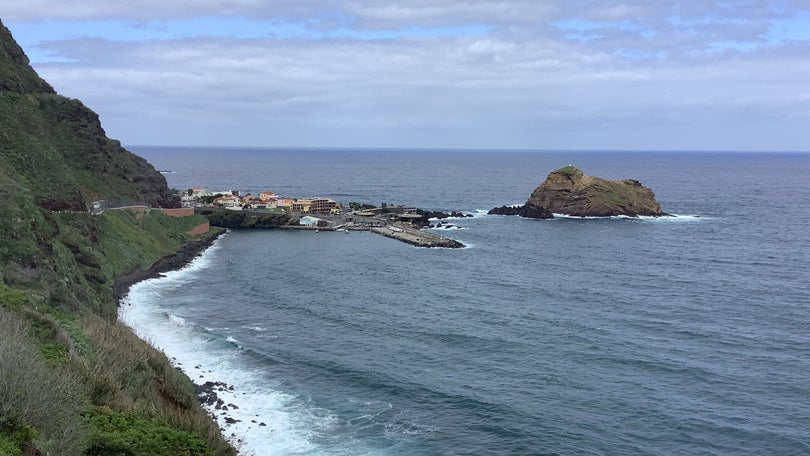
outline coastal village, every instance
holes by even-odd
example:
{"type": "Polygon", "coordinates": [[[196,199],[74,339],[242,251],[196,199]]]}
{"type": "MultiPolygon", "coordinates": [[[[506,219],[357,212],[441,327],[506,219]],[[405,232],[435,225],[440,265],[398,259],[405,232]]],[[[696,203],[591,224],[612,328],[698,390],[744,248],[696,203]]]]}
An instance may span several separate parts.
{"type": "Polygon", "coordinates": [[[422,230],[423,227],[442,226],[441,221],[432,226],[429,221],[430,217],[464,216],[458,213],[451,214],[422,211],[412,206],[383,204],[379,207],[357,203],[342,204],[330,198],[318,197],[294,198],[278,195],[269,190],[241,195],[238,190],[212,191],[203,187],[192,187],[180,195],[183,208],[193,208],[197,212],[206,215],[218,212],[232,211],[244,214],[244,218],[278,215],[283,222],[277,228],[322,231],[338,231],[346,233],[353,231],[369,231],[413,245],[423,247],[464,248],[463,244],[455,240],[422,230]]]}
{"type": "Polygon", "coordinates": [[[330,198],[291,198],[278,195],[271,191],[262,191],[255,195],[249,193],[241,197],[239,190],[211,191],[202,187],[193,187],[180,196],[183,207],[200,207],[208,205],[231,210],[241,210],[276,211],[290,213],[294,212],[307,214],[336,215],[343,213],[342,205],[330,198]]]}

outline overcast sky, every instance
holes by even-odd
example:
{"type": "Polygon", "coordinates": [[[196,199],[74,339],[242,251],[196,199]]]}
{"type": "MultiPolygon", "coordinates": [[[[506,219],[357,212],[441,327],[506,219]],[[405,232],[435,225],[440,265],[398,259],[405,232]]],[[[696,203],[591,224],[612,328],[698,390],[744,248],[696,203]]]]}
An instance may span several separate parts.
{"type": "Polygon", "coordinates": [[[26,51],[35,69],[63,95],[79,99],[99,113],[109,135],[129,145],[211,145],[650,150],[810,150],[810,0],[627,0],[415,0],[407,1],[351,0],[3,0],[0,17],[26,51]]]}

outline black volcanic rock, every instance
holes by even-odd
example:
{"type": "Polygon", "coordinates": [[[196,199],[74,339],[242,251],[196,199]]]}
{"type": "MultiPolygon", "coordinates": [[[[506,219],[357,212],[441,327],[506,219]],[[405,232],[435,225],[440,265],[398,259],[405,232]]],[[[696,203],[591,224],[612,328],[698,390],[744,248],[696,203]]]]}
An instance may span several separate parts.
{"type": "Polygon", "coordinates": [[[491,209],[487,214],[504,215],[516,215],[527,218],[544,219],[548,219],[553,218],[553,214],[549,211],[541,206],[538,206],[529,204],[525,204],[520,206],[503,206],[491,209]]]}
{"type": "Polygon", "coordinates": [[[413,221],[414,225],[425,227],[430,227],[430,219],[462,218],[472,217],[472,215],[467,214],[457,211],[446,212],[438,211],[432,211],[417,209],[416,213],[422,217],[413,221]]]}
{"type": "Polygon", "coordinates": [[[518,206],[509,206],[505,205],[503,206],[494,208],[488,211],[488,214],[495,215],[510,215],[508,216],[519,215],[522,205],[518,206]]]}

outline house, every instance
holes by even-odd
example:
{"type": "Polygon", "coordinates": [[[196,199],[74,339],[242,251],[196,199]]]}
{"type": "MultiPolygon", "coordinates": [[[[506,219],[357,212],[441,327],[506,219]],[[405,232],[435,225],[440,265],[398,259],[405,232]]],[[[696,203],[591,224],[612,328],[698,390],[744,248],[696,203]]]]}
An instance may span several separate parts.
{"type": "Polygon", "coordinates": [[[282,208],[288,208],[291,206],[292,200],[291,198],[281,196],[277,196],[276,199],[276,206],[282,208]]]}
{"type": "Polygon", "coordinates": [[[231,209],[241,209],[242,203],[239,197],[233,194],[229,194],[218,197],[213,200],[213,204],[216,205],[231,209]]]}
{"type": "Polygon", "coordinates": [[[239,198],[243,206],[244,205],[256,202],[263,202],[260,198],[249,193],[243,197],[239,198]]]}
{"type": "Polygon", "coordinates": [[[290,205],[290,210],[293,212],[320,214],[340,214],[342,211],[340,204],[330,198],[306,198],[302,199],[294,199],[290,205]]]}
{"type": "Polygon", "coordinates": [[[303,199],[296,199],[298,198],[292,200],[290,204],[290,210],[293,212],[305,213],[309,213],[312,200],[307,198],[303,199]]]}
{"type": "Polygon", "coordinates": [[[247,203],[243,203],[243,209],[265,210],[269,208],[268,202],[264,202],[259,200],[255,200],[247,203]]]}
{"type": "Polygon", "coordinates": [[[341,214],[341,209],[340,204],[333,200],[329,198],[315,198],[311,200],[310,205],[309,212],[315,214],[341,214]]]}
{"type": "Polygon", "coordinates": [[[192,187],[191,190],[191,194],[190,196],[194,198],[198,198],[206,196],[211,196],[214,194],[207,189],[208,188],[198,187],[192,187]]]}
{"type": "Polygon", "coordinates": [[[271,199],[276,198],[276,196],[274,192],[270,191],[263,191],[258,193],[258,198],[262,200],[262,201],[266,201],[271,199]]]}

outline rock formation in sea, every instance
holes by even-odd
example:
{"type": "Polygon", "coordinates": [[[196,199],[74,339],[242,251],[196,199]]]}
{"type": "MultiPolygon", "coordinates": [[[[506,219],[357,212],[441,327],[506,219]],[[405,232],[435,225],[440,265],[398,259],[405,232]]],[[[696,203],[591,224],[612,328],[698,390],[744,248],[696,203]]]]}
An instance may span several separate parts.
{"type": "Polygon", "coordinates": [[[588,176],[575,166],[569,165],[550,173],[542,184],[535,189],[523,206],[505,206],[490,210],[489,214],[518,215],[529,218],[552,218],[554,213],[572,216],[591,216],[602,217],[623,215],[628,216],[660,216],[667,215],[662,210],[652,191],[634,179],[617,180],[588,176]]]}
{"type": "Polygon", "coordinates": [[[503,206],[491,209],[488,213],[490,214],[505,215],[517,215],[525,218],[546,219],[553,218],[553,214],[544,207],[535,205],[527,201],[527,204],[516,206],[503,206]]]}

